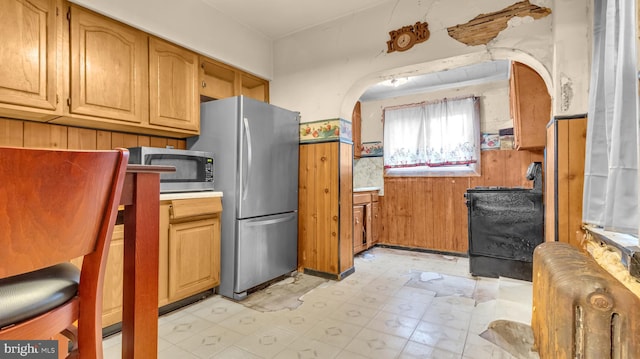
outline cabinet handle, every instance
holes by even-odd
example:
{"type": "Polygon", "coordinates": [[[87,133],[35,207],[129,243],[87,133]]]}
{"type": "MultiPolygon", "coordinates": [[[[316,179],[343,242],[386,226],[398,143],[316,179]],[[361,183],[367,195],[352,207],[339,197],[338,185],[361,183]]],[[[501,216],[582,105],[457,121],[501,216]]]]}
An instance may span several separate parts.
{"type": "Polygon", "coordinates": [[[206,88],[206,82],[204,81],[202,81],[202,88],[206,88]]]}

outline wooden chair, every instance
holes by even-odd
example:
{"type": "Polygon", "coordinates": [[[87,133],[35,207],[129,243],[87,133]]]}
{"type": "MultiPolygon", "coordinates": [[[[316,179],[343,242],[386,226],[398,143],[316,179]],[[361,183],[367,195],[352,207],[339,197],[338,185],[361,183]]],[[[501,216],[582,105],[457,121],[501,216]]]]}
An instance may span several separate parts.
{"type": "Polygon", "coordinates": [[[50,150],[0,147],[0,340],[48,340],[62,333],[74,343],[68,357],[102,358],[102,288],[106,259],[121,196],[129,154],[127,150],[95,151],[50,150]],[[70,259],[83,257],[81,269],[69,263],[70,259]]]}

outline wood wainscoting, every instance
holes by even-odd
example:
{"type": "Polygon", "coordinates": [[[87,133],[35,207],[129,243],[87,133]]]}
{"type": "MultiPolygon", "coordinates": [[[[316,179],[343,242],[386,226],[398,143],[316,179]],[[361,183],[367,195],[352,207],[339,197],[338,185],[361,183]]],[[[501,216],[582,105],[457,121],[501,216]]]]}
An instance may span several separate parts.
{"type": "Polygon", "coordinates": [[[118,147],[126,147],[147,146],[163,148],[169,146],[178,149],[186,149],[186,143],[185,139],[176,139],[153,136],[83,128],[11,119],[0,118],[0,146],[41,148],[58,149],[99,150],[108,150],[118,147]]]}
{"type": "Polygon", "coordinates": [[[544,155],[542,151],[491,150],[482,152],[481,163],[481,176],[477,177],[384,177],[384,195],[379,198],[382,214],[383,227],[380,239],[382,244],[446,252],[466,253],[468,249],[467,210],[464,194],[468,188],[479,186],[532,187],[532,181],[526,180],[525,176],[528,165],[532,162],[543,162],[544,155]]]}

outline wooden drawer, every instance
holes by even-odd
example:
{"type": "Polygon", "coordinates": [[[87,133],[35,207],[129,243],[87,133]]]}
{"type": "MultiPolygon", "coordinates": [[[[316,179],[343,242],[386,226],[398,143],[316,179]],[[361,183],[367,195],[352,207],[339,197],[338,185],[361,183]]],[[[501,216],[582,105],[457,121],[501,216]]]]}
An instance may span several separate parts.
{"type": "Polygon", "coordinates": [[[173,220],[206,215],[210,215],[222,212],[221,197],[211,197],[209,198],[183,199],[171,201],[170,219],[173,220]]]}
{"type": "Polygon", "coordinates": [[[370,202],[371,202],[371,194],[367,192],[365,193],[354,193],[353,196],[353,203],[354,205],[361,204],[366,204],[370,202]]]}

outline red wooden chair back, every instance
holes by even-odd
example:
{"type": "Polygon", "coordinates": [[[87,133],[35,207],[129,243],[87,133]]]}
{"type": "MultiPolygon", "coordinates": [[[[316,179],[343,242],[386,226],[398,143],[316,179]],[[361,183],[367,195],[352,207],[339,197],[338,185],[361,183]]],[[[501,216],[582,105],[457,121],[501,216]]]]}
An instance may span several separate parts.
{"type": "Polygon", "coordinates": [[[108,250],[117,215],[129,155],[127,150],[97,151],[51,150],[18,148],[0,148],[0,279],[37,270],[83,256],[77,297],[48,313],[0,330],[0,339],[48,339],[66,329],[78,320],[77,338],[79,351],[83,357],[102,357],[101,339],[102,285],[108,250]]]}

